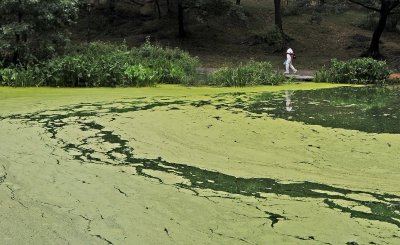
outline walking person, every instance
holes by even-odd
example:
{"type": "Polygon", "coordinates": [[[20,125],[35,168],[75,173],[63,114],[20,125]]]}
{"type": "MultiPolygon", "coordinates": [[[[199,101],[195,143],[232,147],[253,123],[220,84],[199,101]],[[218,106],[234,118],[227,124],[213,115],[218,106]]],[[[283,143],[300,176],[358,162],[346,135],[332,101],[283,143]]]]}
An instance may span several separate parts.
{"type": "Polygon", "coordinates": [[[286,70],[284,74],[288,74],[290,73],[290,69],[292,69],[295,74],[297,72],[297,68],[296,70],[292,63],[294,58],[295,58],[295,54],[293,50],[289,47],[286,52],[286,56],[287,58],[285,62],[286,70]]]}

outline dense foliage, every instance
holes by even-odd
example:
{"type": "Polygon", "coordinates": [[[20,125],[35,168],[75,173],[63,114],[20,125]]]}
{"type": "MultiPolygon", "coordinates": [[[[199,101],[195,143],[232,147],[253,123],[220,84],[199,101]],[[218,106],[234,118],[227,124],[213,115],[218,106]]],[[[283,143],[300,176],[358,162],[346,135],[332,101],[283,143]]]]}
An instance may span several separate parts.
{"type": "Polygon", "coordinates": [[[372,58],[362,58],[358,59],[354,59],[347,61],[340,61],[333,59],[329,67],[325,67],[316,73],[315,81],[319,82],[345,83],[354,84],[382,84],[386,82],[390,73],[388,68],[386,62],[373,60],[372,58]]]}
{"type": "Polygon", "coordinates": [[[78,5],[78,0],[0,0],[0,20],[1,24],[0,31],[0,60],[6,63],[28,63],[37,59],[44,59],[52,56],[65,46],[67,40],[67,27],[75,21],[77,17],[78,5]]]}
{"type": "Polygon", "coordinates": [[[283,83],[286,79],[281,73],[277,73],[272,69],[272,65],[268,62],[256,62],[252,61],[246,64],[241,64],[236,67],[225,67],[218,70],[210,75],[209,82],[210,85],[231,87],[236,86],[245,86],[268,85],[275,85],[283,83]]]}
{"type": "Polygon", "coordinates": [[[194,76],[196,67],[198,63],[198,59],[178,49],[174,49],[164,48],[148,43],[139,48],[128,49],[125,45],[116,46],[104,43],[96,42],[81,47],[65,55],[31,66],[9,68],[0,70],[0,84],[10,86],[48,86],[71,87],[98,87],[107,86],[111,87],[124,86],[146,86],[158,83],[188,83],[194,76]]]}
{"type": "Polygon", "coordinates": [[[42,86],[65,87],[91,87],[150,86],[161,83],[174,84],[197,85],[234,86],[276,85],[286,81],[285,77],[272,69],[272,65],[268,62],[251,62],[231,68],[222,68],[211,74],[207,82],[197,79],[196,70],[198,59],[179,49],[163,48],[147,42],[141,47],[129,49],[124,45],[117,46],[100,42],[96,42],[76,48],[65,55],[32,65],[8,67],[10,68],[0,69],[0,84],[8,86],[42,86]]]}

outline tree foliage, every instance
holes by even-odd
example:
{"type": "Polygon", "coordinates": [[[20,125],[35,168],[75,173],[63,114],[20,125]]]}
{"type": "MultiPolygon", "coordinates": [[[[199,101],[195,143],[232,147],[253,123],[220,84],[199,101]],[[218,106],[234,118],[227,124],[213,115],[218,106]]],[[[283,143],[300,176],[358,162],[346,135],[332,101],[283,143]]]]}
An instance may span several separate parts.
{"type": "Polygon", "coordinates": [[[400,0],[349,0],[349,2],[359,5],[365,8],[379,13],[379,20],[372,37],[370,46],[364,56],[371,57],[376,59],[380,59],[383,57],[380,53],[379,46],[379,42],[382,34],[386,26],[388,16],[392,14],[400,5],[400,0]]]}
{"type": "Polygon", "coordinates": [[[46,58],[51,56],[65,46],[67,39],[67,27],[71,25],[77,18],[78,6],[78,0],[0,0],[0,20],[1,24],[0,31],[0,56],[3,61],[15,63],[25,63],[37,59],[46,58]]]}

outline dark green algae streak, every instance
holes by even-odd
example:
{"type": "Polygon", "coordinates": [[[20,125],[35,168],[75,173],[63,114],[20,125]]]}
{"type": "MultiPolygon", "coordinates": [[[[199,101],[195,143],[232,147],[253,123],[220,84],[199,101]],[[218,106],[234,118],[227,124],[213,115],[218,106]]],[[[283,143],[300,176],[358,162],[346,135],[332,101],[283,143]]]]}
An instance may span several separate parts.
{"type": "MultiPolygon", "coordinates": [[[[92,163],[114,165],[126,165],[134,167],[139,175],[157,180],[162,183],[162,179],[146,174],[146,170],[152,170],[169,173],[183,178],[189,182],[179,183],[175,187],[188,189],[199,195],[197,190],[204,189],[265,199],[261,193],[269,193],[277,195],[284,195],[294,198],[306,198],[321,199],[328,207],[345,213],[349,213],[351,217],[384,222],[395,225],[400,228],[400,196],[388,194],[384,194],[346,189],[313,182],[279,183],[279,180],[268,178],[242,178],[191,166],[181,163],[168,162],[160,158],[153,159],[139,158],[135,156],[133,148],[128,146],[128,140],[123,139],[104,126],[94,121],[88,121],[88,118],[144,110],[149,110],[159,107],[166,107],[170,110],[177,110],[179,105],[189,105],[195,107],[211,105],[218,109],[241,109],[252,112],[265,113],[259,108],[265,108],[266,100],[269,108],[274,108],[275,116],[279,117],[277,104],[282,105],[282,101],[278,99],[283,94],[255,94],[256,101],[245,103],[241,96],[249,96],[254,99],[254,95],[238,94],[230,94],[221,96],[236,96],[233,104],[220,98],[216,103],[209,101],[188,102],[184,101],[162,101],[156,100],[149,102],[139,100],[127,102],[118,102],[106,104],[98,103],[94,104],[86,103],[60,108],[59,110],[45,111],[24,115],[18,114],[0,117],[0,120],[15,120],[30,123],[38,123],[49,133],[51,138],[56,139],[64,150],[79,152],[73,157],[83,163],[92,163]],[[58,131],[69,124],[66,120],[74,117],[73,123],[80,125],[81,131],[94,131],[96,135],[85,138],[79,145],[69,143],[57,137],[58,131]],[[118,145],[103,154],[107,162],[91,155],[96,152],[89,147],[89,140],[94,138],[101,143],[110,143],[118,145]],[[370,209],[370,213],[354,210],[335,201],[348,201],[370,209]],[[368,194],[376,199],[372,201],[363,201],[348,197],[347,194],[368,194]],[[120,157],[114,155],[113,153],[119,153],[120,157]]],[[[288,219],[281,215],[264,211],[267,218],[271,220],[271,228],[279,221],[288,219]]],[[[303,98],[317,91],[296,91],[296,96],[303,98]]],[[[332,91],[322,91],[325,92],[332,95],[332,91]]],[[[4,180],[0,176],[0,184],[4,180]]]]}

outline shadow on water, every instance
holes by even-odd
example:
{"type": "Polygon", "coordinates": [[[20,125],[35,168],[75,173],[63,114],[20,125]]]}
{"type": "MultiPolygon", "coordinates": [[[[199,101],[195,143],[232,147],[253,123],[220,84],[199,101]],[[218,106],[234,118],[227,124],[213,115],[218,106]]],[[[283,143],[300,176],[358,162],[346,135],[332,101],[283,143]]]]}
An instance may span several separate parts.
{"type": "MultiPolygon", "coordinates": [[[[154,159],[139,158],[135,156],[134,149],[128,146],[129,142],[102,125],[93,121],[88,121],[90,117],[152,109],[157,107],[184,104],[180,101],[147,103],[139,102],[121,102],[116,108],[109,104],[82,104],[55,111],[23,115],[14,115],[6,118],[39,123],[50,133],[52,138],[57,139],[62,148],[68,152],[75,151],[74,158],[82,162],[115,165],[128,165],[134,167],[139,175],[157,180],[163,183],[162,179],[149,175],[145,170],[153,170],[171,174],[182,177],[185,181],[175,185],[179,188],[190,189],[196,193],[200,189],[204,189],[259,198],[263,198],[264,193],[288,196],[294,198],[306,198],[321,199],[329,208],[349,213],[352,217],[389,223],[400,227],[400,196],[352,190],[312,182],[282,183],[277,180],[269,178],[241,178],[184,164],[168,162],[160,158],[154,159]],[[71,123],[78,124],[82,131],[93,131],[95,135],[82,139],[79,145],[69,143],[62,139],[57,137],[57,131],[71,123]],[[109,143],[114,146],[107,151],[96,153],[90,145],[94,138],[98,144],[109,143]],[[347,206],[342,205],[340,201],[346,201],[370,210],[365,212],[352,209],[347,206]],[[359,200],[348,194],[371,195],[371,201],[359,200]],[[75,120],[68,121],[71,117],[75,120]],[[102,155],[101,160],[98,155],[102,155]],[[96,156],[92,156],[95,152],[96,156]]],[[[357,114],[352,120],[363,120],[362,116],[355,109],[370,111],[371,107],[367,105],[372,98],[381,109],[390,111],[393,117],[395,98],[391,98],[391,91],[381,90],[377,88],[356,89],[365,95],[353,97],[347,88],[317,91],[296,91],[292,96],[293,108],[288,115],[287,105],[280,94],[273,94],[269,93],[258,95],[256,101],[247,109],[254,112],[263,113],[268,108],[267,112],[280,117],[291,116],[296,119],[310,118],[310,113],[318,114],[324,112],[319,120],[327,125],[333,126],[329,121],[335,121],[337,116],[345,113],[334,111],[342,109],[351,115],[357,114]],[[381,93],[390,95],[384,99],[385,103],[379,104],[381,93]],[[371,92],[380,94],[379,96],[371,97],[371,92]],[[335,116],[329,117],[329,113],[335,113],[335,116]],[[304,111],[308,106],[315,109],[308,109],[304,111]],[[365,101],[364,105],[359,101],[365,101]]],[[[280,220],[286,219],[282,215],[266,212],[266,218],[271,219],[272,227],[280,220]]],[[[211,104],[206,101],[201,101],[197,103],[186,103],[195,107],[211,104]]]]}
{"type": "Polygon", "coordinates": [[[350,129],[362,131],[370,133],[385,133],[400,134],[400,86],[388,86],[386,87],[343,87],[331,89],[310,90],[302,91],[286,91],[286,93],[267,93],[257,94],[249,104],[242,107],[247,111],[259,114],[266,113],[273,117],[289,120],[303,122],[307,124],[318,125],[328,127],[350,129]]]}

